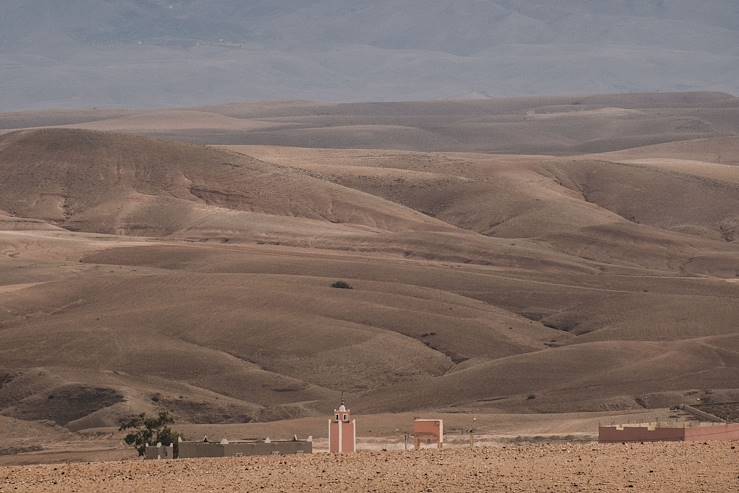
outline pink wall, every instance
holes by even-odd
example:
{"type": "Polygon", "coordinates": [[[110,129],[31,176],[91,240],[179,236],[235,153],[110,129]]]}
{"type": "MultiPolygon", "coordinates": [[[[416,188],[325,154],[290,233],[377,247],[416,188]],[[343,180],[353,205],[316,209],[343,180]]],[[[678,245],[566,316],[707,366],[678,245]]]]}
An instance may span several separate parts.
{"type": "Polygon", "coordinates": [[[619,430],[614,427],[599,427],[599,442],[603,443],[626,442],[657,441],[684,441],[684,428],[658,428],[651,430],[646,427],[624,427],[623,430],[619,430]]]}
{"type": "Polygon", "coordinates": [[[355,437],[354,433],[355,427],[355,423],[353,420],[352,422],[343,424],[343,431],[342,435],[343,445],[342,449],[344,453],[355,453],[355,437]]]}
{"type": "Polygon", "coordinates": [[[437,437],[441,436],[442,432],[441,430],[442,424],[441,420],[428,420],[424,421],[416,420],[414,423],[414,434],[429,434],[437,437]]]}
{"type": "Polygon", "coordinates": [[[336,423],[329,421],[329,449],[331,453],[338,453],[339,449],[339,442],[338,423],[336,423]]]}
{"type": "Polygon", "coordinates": [[[341,453],[354,453],[356,448],[356,419],[349,422],[337,422],[330,420],[329,423],[329,451],[332,453],[339,453],[339,437],[341,434],[341,441],[342,445],[341,449],[341,453]],[[341,426],[341,433],[339,433],[339,426],[341,426]]]}
{"type": "Polygon", "coordinates": [[[696,440],[739,440],[739,424],[726,424],[724,425],[717,425],[701,427],[695,427],[686,429],[686,433],[685,440],[689,441],[696,440]]]}
{"type": "Polygon", "coordinates": [[[615,427],[599,427],[599,442],[604,443],[629,442],[672,441],[713,440],[739,440],[739,424],[715,425],[690,427],[684,428],[680,427],[672,428],[657,428],[650,431],[647,426],[639,427],[631,427],[627,426],[620,430],[615,427]]]}

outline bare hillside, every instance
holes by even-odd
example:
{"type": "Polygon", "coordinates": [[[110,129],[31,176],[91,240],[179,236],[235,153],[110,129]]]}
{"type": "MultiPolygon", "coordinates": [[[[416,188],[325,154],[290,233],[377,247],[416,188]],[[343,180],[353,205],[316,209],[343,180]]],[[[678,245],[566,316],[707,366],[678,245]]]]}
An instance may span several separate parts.
{"type": "MultiPolygon", "coordinates": [[[[583,148],[571,156],[469,152],[472,133],[459,134],[460,151],[433,151],[438,141],[416,141],[421,150],[318,148],[245,144],[242,137],[269,127],[283,138],[295,130],[299,113],[308,118],[345,118],[346,107],[288,103],[113,115],[90,112],[52,123],[172,135],[174,140],[73,128],[24,129],[0,135],[0,412],[4,424],[22,423],[14,442],[24,448],[34,432],[42,433],[51,442],[75,439],[134,413],[169,408],[183,424],[240,423],[323,416],[343,391],[362,413],[437,410],[485,413],[624,411],[739,398],[739,321],[738,165],[732,136],[694,140],[693,130],[676,137],[648,125],[642,114],[713,110],[729,101],[723,95],[595,97],[593,105],[620,105],[620,110],[561,108],[556,98],[536,103],[552,106],[546,118],[529,114],[531,101],[501,101],[491,105],[423,103],[353,107],[357,119],[442,119],[445,111],[458,118],[528,118],[554,125],[558,144],[531,141],[550,150],[583,148]],[[596,154],[577,128],[596,117],[604,136],[613,119],[644,136],[659,134],[670,143],[596,154]],[[181,143],[195,132],[202,138],[237,130],[236,145],[215,146],[181,143]],[[353,289],[331,287],[340,279],[353,289]],[[577,122],[569,140],[567,122],[577,122]]],[[[40,115],[15,116],[13,121],[45,124],[40,115]]],[[[407,135],[397,131],[391,146],[404,147],[407,135]]],[[[356,136],[364,123],[340,124],[356,136]]],[[[626,140],[604,144],[604,149],[623,148],[626,140]]],[[[327,137],[336,138],[336,127],[327,125],[327,137]]],[[[375,148],[385,137],[369,134],[375,148]]]]}
{"type": "MultiPolygon", "coordinates": [[[[70,115],[70,125],[83,128],[142,133],[151,136],[209,144],[261,144],[318,148],[357,148],[452,151],[473,151],[539,154],[577,154],[612,151],[675,141],[729,136],[739,134],[739,101],[733,96],[721,93],[697,92],[693,93],[653,93],[589,96],[506,98],[465,101],[449,101],[386,103],[352,103],[336,104],[297,102],[225,105],[200,108],[184,116],[180,110],[146,112],[112,118],[99,111],[88,113],[89,121],[81,123],[72,119],[80,116],[70,115]]],[[[29,120],[46,121],[54,115],[28,113],[29,120]]],[[[8,121],[18,121],[17,115],[8,121]]]]}
{"type": "Polygon", "coordinates": [[[348,224],[358,227],[394,230],[401,223],[416,224],[405,229],[448,229],[441,223],[365,194],[323,182],[286,168],[202,147],[148,140],[137,137],[71,130],[40,130],[15,133],[0,137],[0,172],[4,176],[0,206],[17,216],[42,219],[74,230],[159,236],[192,229],[207,228],[212,215],[227,228],[233,215],[253,213],[258,217],[264,214],[348,224]]]}

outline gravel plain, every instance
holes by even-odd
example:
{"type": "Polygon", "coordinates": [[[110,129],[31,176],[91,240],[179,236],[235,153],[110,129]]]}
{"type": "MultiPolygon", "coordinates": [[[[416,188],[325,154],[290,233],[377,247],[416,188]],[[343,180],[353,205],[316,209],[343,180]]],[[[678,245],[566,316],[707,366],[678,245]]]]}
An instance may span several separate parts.
{"type": "Polygon", "coordinates": [[[529,444],[468,449],[426,450],[415,452],[366,452],[340,457],[323,454],[248,458],[166,461],[128,461],[101,463],[64,464],[0,468],[0,492],[174,492],[249,491],[284,492],[301,491],[425,492],[501,491],[510,492],[555,491],[739,492],[739,443],[713,442],[705,443],[614,444],[529,444]]]}

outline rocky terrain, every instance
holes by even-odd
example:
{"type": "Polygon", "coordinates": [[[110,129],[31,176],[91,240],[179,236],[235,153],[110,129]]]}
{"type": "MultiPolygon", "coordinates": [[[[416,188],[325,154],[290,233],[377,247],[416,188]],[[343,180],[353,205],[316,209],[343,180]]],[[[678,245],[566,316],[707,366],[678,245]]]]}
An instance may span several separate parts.
{"type": "Polygon", "coordinates": [[[590,444],[518,445],[484,448],[413,452],[369,452],[340,457],[321,454],[306,456],[141,462],[137,461],[16,467],[0,467],[0,492],[94,492],[102,489],[125,493],[173,491],[194,492],[235,491],[294,491],[419,492],[499,491],[518,492],[543,491],[580,492],[603,492],[630,491],[712,493],[736,491],[739,486],[739,446],[715,442],[710,444],[694,443],[607,445],[590,444]]]}
{"type": "Polygon", "coordinates": [[[88,437],[110,432],[127,415],[168,409],[182,426],[324,419],[343,393],[357,413],[440,412],[483,415],[529,413],[661,412],[675,405],[739,401],[739,102],[731,95],[712,93],[664,93],[478,101],[376,104],[260,103],[177,110],[40,112],[0,114],[0,269],[0,426],[14,431],[5,452],[51,453],[59,443],[73,443],[78,459],[88,437]],[[353,289],[335,289],[338,280],[353,289]]]}

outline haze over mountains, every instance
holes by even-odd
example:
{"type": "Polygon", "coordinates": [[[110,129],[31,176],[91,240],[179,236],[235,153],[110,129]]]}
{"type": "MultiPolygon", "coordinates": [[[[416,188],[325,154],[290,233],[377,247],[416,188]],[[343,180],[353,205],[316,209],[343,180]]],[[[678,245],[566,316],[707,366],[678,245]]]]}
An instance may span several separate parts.
{"type": "Polygon", "coordinates": [[[522,95],[599,93],[662,90],[709,90],[739,93],[739,6],[733,0],[664,0],[462,1],[265,0],[237,1],[126,0],[111,2],[84,0],[4,0],[0,20],[0,110],[92,106],[191,106],[241,100],[292,99],[360,101],[373,100],[409,100],[522,95]]]}

